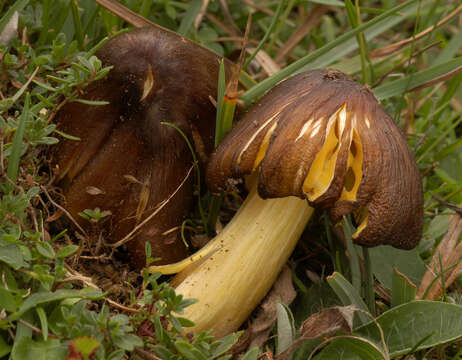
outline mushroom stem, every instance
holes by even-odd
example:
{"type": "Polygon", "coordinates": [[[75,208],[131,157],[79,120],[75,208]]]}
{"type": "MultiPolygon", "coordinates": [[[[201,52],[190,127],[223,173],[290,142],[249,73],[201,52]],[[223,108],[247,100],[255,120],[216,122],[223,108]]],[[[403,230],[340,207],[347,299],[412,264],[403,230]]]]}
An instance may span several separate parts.
{"type": "MultiPolygon", "coordinates": [[[[186,308],[184,316],[196,324],[190,331],[197,333],[212,328],[213,335],[220,337],[237,330],[270,289],[280,271],[292,252],[314,210],[305,201],[295,197],[264,200],[258,195],[256,183],[234,217],[221,233],[214,238],[208,247],[207,254],[199,261],[190,258],[189,262],[196,261],[178,274],[172,281],[177,293],[187,298],[197,298],[198,302],[186,308]]],[[[148,269],[152,272],[168,270],[169,265],[164,266],[153,266],[148,269]]]]}

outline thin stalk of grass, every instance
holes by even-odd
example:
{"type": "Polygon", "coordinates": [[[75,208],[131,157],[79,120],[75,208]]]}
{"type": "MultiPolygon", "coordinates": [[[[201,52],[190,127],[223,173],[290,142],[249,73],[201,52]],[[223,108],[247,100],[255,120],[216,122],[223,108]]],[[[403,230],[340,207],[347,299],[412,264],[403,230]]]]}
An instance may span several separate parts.
{"type": "Polygon", "coordinates": [[[37,46],[39,46],[43,45],[46,41],[48,36],[49,26],[50,15],[51,5],[51,1],[49,0],[43,0],[42,5],[42,19],[41,17],[42,22],[40,30],[39,40],[38,38],[37,46]]]}
{"type": "MultiPolygon", "coordinates": [[[[360,53],[363,72],[363,82],[366,84],[370,84],[374,82],[373,75],[373,68],[369,54],[366,40],[363,31],[357,35],[359,42],[360,53]]],[[[361,20],[360,13],[359,0],[355,1],[356,10],[357,26],[361,25],[362,21],[361,20]]]]}
{"type": "Polygon", "coordinates": [[[453,360],[460,360],[462,357],[462,348],[450,359],[453,360]]]}
{"type": "Polygon", "coordinates": [[[440,269],[440,278],[442,291],[443,301],[446,302],[447,302],[447,297],[445,281],[444,268],[442,257],[440,252],[438,252],[438,258],[440,269]]]}
{"type": "Polygon", "coordinates": [[[415,89],[424,87],[429,84],[434,85],[433,80],[446,75],[459,71],[458,69],[462,66],[462,55],[445,63],[432,66],[424,70],[410,74],[404,78],[392,81],[374,88],[374,93],[378,100],[383,100],[415,89]]]}
{"type": "Polygon", "coordinates": [[[389,10],[369,21],[357,27],[338,37],[337,39],[314,51],[295,62],[273,75],[262,81],[258,84],[245,92],[240,98],[247,106],[272,87],[285,78],[291,75],[304,66],[315,60],[346,41],[376,24],[388,18],[397,14],[401,10],[417,1],[418,0],[410,0],[389,10]]]}
{"type": "Polygon", "coordinates": [[[98,14],[98,6],[96,6],[93,10],[89,17],[89,19],[85,26],[84,31],[85,34],[89,34],[92,27],[95,27],[96,21],[98,14]]]}
{"type": "Polygon", "coordinates": [[[338,268],[336,254],[336,249],[334,243],[334,241],[331,229],[331,224],[327,215],[325,214],[323,215],[324,221],[324,228],[326,232],[329,248],[329,253],[334,269],[334,271],[341,272],[338,268]]]}
{"type": "MultiPolygon", "coordinates": [[[[370,84],[371,82],[368,69],[368,65],[366,57],[367,50],[366,49],[365,41],[363,33],[358,33],[356,36],[357,41],[360,52],[360,57],[362,72],[362,82],[365,84],[370,84]]],[[[356,7],[352,4],[351,0],[345,0],[345,8],[350,25],[353,29],[358,27],[360,23],[360,15],[358,7],[358,2],[356,1],[356,7]]]]}
{"type": "Polygon", "coordinates": [[[224,115],[222,111],[224,98],[226,89],[226,78],[225,74],[224,61],[222,60],[220,65],[219,72],[217,91],[216,121],[215,130],[215,147],[217,147],[225,135],[223,127],[224,127],[224,122],[223,115],[224,115]]]}
{"type": "Polygon", "coordinates": [[[13,141],[11,153],[7,170],[7,175],[14,184],[17,181],[19,169],[19,164],[21,156],[23,145],[23,141],[26,125],[27,118],[29,117],[29,111],[31,98],[30,93],[26,93],[26,97],[23,110],[18,120],[18,126],[15,132],[13,141]]]}
{"type": "MultiPolygon", "coordinates": [[[[435,283],[443,277],[445,276],[445,274],[449,272],[459,265],[462,261],[462,259],[460,259],[457,263],[453,264],[447,268],[445,269],[441,269],[441,272],[435,276],[427,287],[424,293],[421,298],[421,300],[425,300],[427,297],[429,292],[435,283]]],[[[438,260],[441,262],[441,259],[438,260]]],[[[441,268],[441,264],[440,262],[440,266],[441,268]]],[[[440,253],[439,256],[440,258],[440,253]]]]}
{"type": "Polygon", "coordinates": [[[353,231],[353,226],[350,217],[343,217],[342,223],[342,227],[344,235],[346,242],[347,250],[349,254],[349,261],[351,273],[352,284],[358,294],[361,294],[361,274],[359,262],[358,255],[353,243],[352,239],[353,231]]]}
{"type": "MultiPolygon", "coordinates": [[[[418,33],[419,26],[421,17],[422,0],[418,0],[418,5],[414,27],[413,35],[412,36],[413,40],[410,45],[410,49],[408,62],[405,71],[405,78],[408,79],[405,89],[404,93],[406,93],[409,88],[412,81],[414,73],[409,74],[411,67],[413,56],[415,50],[416,44],[415,40],[418,33]]],[[[397,106],[394,118],[396,122],[399,122],[402,109],[404,105],[404,102],[400,101],[397,106]]]]}
{"type": "Polygon", "coordinates": [[[462,121],[462,117],[459,116],[462,115],[462,111],[460,111],[456,113],[451,117],[454,119],[458,118],[458,120],[456,121],[449,127],[443,132],[441,134],[422,154],[418,157],[417,162],[421,162],[440,142],[447,138],[447,135],[459,125],[462,121]]]}
{"type": "MultiPolygon", "coordinates": [[[[227,96],[225,69],[223,59],[220,66],[217,90],[217,111],[216,120],[215,143],[216,148],[231,129],[236,105],[236,99],[227,96]]],[[[209,236],[214,236],[215,228],[222,202],[222,195],[212,195],[210,200],[206,231],[209,236]]]]}
{"type": "Polygon", "coordinates": [[[295,0],[289,0],[288,4],[283,14],[274,31],[267,48],[272,49],[280,32],[285,24],[288,17],[291,11],[295,4],[295,0]]]}
{"type": "Polygon", "coordinates": [[[207,228],[210,232],[209,236],[214,236],[215,234],[216,225],[219,215],[223,200],[223,196],[221,195],[212,195],[210,200],[209,207],[207,222],[207,228]]]}
{"type": "Polygon", "coordinates": [[[177,31],[180,35],[185,36],[187,36],[193,26],[194,22],[194,21],[199,13],[200,13],[202,5],[202,0],[193,0],[189,2],[189,4],[188,8],[182,19],[179,27],[177,31]]]}
{"type": "Polygon", "coordinates": [[[75,35],[79,48],[82,49],[84,48],[85,32],[84,34],[82,23],[79,14],[77,5],[75,1],[71,0],[70,3],[73,21],[74,23],[75,35]]]}
{"type": "Polygon", "coordinates": [[[206,231],[208,234],[207,227],[207,218],[203,209],[201,201],[201,174],[198,160],[193,147],[191,143],[186,135],[179,127],[174,124],[167,122],[161,122],[161,124],[174,128],[181,135],[185,141],[191,153],[193,160],[193,165],[196,171],[197,177],[197,185],[198,203],[198,207],[201,219],[204,225],[206,231]]]}
{"type": "Polygon", "coordinates": [[[431,17],[435,15],[436,13],[436,11],[440,5],[440,1],[442,0],[436,0],[432,2],[431,7],[425,18],[421,21],[421,29],[425,29],[430,21],[431,17]]]}
{"type": "Polygon", "coordinates": [[[435,161],[440,161],[447,157],[449,155],[454,154],[457,149],[462,145],[462,138],[460,138],[448,146],[447,146],[442,150],[437,153],[434,157],[435,161]]]}
{"type": "Polygon", "coordinates": [[[374,317],[376,313],[374,283],[374,278],[373,274],[371,261],[370,256],[369,249],[365,247],[362,247],[363,256],[365,271],[365,299],[370,311],[374,317]]]}
{"type": "MultiPolygon", "coordinates": [[[[9,7],[7,11],[0,20],[0,33],[2,33],[5,27],[8,23],[16,11],[20,12],[22,10],[26,7],[29,2],[29,0],[19,0],[9,7]]],[[[1,3],[2,9],[5,2],[6,1],[2,1],[1,3]]]]}
{"type": "Polygon", "coordinates": [[[154,0],[143,0],[141,5],[138,11],[138,13],[142,16],[146,18],[150,15],[150,11],[153,1],[154,0]]]}
{"type": "MultiPolygon", "coordinates": [[[[447,106],[460,87],[462,80],[462,73],[460,73],[456,75],[446,84],[446,90],[439,100],[438,99],[437,107],[439,107],[445,105],[447,106]]],[[[442,113],[442,110],[441,112],[434,116],[434,120],[432,121],[438,121],[442,113]]]]}
{"type": "Polygon", "coordinates": [[[248,59],[247,59],[242,68],[245,70],[250,63],[255,57],[261,49],[268,39],[271,34],[274,30],[281,14],[283,8],[286,3],[286,0],[281,0],[279,3],[270,26],[267,31],[266,31],[264,36],[260,42],[257,47],[248,59]]]}
{"type": "Polygon", "coordinates": [[[189,245],[187,241],[186,242],[185,231],[186,226],[189,222],[189,224],[194,225],[194,224],[191,219],[187,219],[182,222],[180,231],[181,237],[182,240],[186,248],[189,248],[189,245]]]}

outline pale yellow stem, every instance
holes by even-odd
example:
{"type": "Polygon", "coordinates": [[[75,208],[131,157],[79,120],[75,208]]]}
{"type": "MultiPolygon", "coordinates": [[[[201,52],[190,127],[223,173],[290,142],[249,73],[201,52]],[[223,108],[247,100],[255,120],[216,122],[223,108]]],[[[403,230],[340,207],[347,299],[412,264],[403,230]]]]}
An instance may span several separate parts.
{"type": "Polygon", "coordinates": [[[220,337],[237,330],[269,290],[292,252],[313,211],[306,201],[293,197],[264,200],[259,197],[254,187],[233,219],[213,241],[213,251],[207,256],[184,270],[173,279],[172,284],[176,285],[176,292],[187,298],[199,299],[197,303],[186,308],[183,316],[193,321],[195,325],[190,331],[197,333],[210,328],[215,336],[220,337]]]}

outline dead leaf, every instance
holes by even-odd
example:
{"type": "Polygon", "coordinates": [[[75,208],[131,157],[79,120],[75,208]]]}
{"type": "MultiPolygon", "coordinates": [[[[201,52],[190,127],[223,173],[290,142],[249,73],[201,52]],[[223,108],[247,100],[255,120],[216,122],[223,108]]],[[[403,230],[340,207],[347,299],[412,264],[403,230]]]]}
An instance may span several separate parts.
{"type": "Polygon", "coordinates": [[[59,208],[56,212],[45,220],[48,223],[54,222],[55,221],[62,217],[62,215],[65,213],[61,210],[59,208]]]}
{"type": "Polygon", "coordinates": [[[314,314],[304,321],[299,331],[300,337],[304,339],[314,339],[323,336],[329,335],[339,331],[346,333],[351,333],[353,324],[353,319],[355,308],[351,306],[347,306],[345,307],[333,307],[321,310],[319,313],[314,314]]]}
{"type": "Polygon", "coordinates": [[[459,274],[462,268],[462,242],[458,241],[462,231],[462,216],[458,213],[451,215],[450,225],[447,232],[434,253],[432,260],[423,277],[417,292],[417,298],[431,300],[436,300],[442,295],[443,289],[441,278],[444,276],[444,287],[447,288],[452,284],[459,274]]]}
{"type": "Polygon", "coordinates": [[[298,332],[299,337],[292,344],[289,348],[278,356],[276,360],[284,360],[307,340],[312,340],[321,337],[333,335],[339,331],[347,334],[351,334],[353,326],[353,320],[354,314],[357,309],[353,306],[347,306],[343,307],[333,307],[324,309],[312,315],[304,321],[298,332]]]}
{"type": "Polygon", "coordinates": [[[251,341],[248,350],[255,346],[259,347],[266,342],[274,326],[277,315],[277,303],[279,302],[285,305],[289,305],[294,299],[296,295],[292,282],[292,277],[290,269],[286,265],[283,269],[272,289],[258,308],[256,318],[251,323],[249,327],[251,341]]]}
{"type": "Polygon", "coordinates": [[[7,45],[13,38],[17,37],[17,35],[19,15],[17,11],[15,11],[10,19],[4,28],[0,35],[0,44],[3,45],[7,45]]]}
{"type": "Polygon", "coordinates": [[[104,194],[106,193],[102,190],[96,187],[92,186],[87,186],[86,189],[85,189],[88,194],[93,195],[99,195],[104,194]]]}

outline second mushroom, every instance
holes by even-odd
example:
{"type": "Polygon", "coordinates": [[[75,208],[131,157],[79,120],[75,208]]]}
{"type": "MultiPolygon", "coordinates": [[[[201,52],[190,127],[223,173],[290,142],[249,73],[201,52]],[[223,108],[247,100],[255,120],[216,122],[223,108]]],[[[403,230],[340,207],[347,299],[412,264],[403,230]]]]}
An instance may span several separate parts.
{"type": "Polygon", "coordinates": [[[167,273],[181,272],[173,279],[177,292],[188,298],[197,298],[199,302],[186,309],[186,316],[196,323],[193,332],[213,328],[215,335],[220,336],[236,330],[265,295],[290,255],[313,211],[311,206],[328,210],[334,224],[347,214],[352,214],[357,226],[352,241],[367,246],[386,244],[403,249],[410,249],[416,246],[421,236],[423,215],[423,194],[419,172],[405,138],[370,90],[342,73],[330,70],[316,70],[297,75],[279,84],[258,101],[222,142],[213,155],[207,169],[207,183],[213,192],[226,191],[231,180],[256,172],[249,195],[236,215],[220,234],[200,252],[179,263],[163,266],[153,266],[149,270],[167,273]]]}

